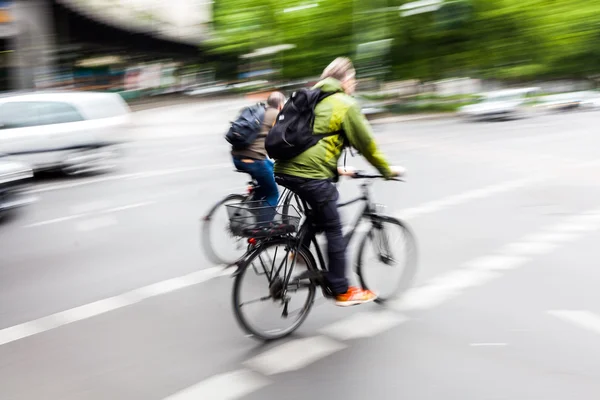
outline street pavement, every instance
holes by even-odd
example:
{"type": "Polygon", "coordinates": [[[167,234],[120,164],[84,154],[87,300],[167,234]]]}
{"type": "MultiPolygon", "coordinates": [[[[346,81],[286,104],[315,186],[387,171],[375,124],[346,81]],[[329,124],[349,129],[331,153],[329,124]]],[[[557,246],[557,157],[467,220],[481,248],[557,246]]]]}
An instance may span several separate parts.
{"type": "MultiPolygon", "coordinates": [[[[510,400],[593,399],[600,391],[600,296],[597,289],[600,229],[600,141],[595,128],[600,112],[537,114],[520,121],[468,123],[452,118],[375,125],[376,138],[391,162],[409,169],[406,183],[378,182],[372,188],[377,202],[387,205],[386,212],[409,222],[418,240],[419,270],[413,288],[403,298],[384,307],[373,304],[343,310],[320,298],[299,331],[285,340],[263,344],[245,336],[236,324],[231,308],[232,278],[207,258],[200,245],[200,219],[211,205],[228,193],[243,192],[247,178],[233,171],[223,133],[242,101],[182,105],[137,112],[118,169],[105,175],[74,178],[48,177],[38,180],[33,190],[39,201],[0,225],[0,399],[172,399],[283,399],[332,398],[510,400]]],[[[358,182],[343,180],[339,186],[343,201],[358,193],[358,182]]],[[[351,166],[368,168],[359,156],[346,159],[351,166]]],[[[351,221],[357,207],[342,212],[345,219],[351,221]]]]}

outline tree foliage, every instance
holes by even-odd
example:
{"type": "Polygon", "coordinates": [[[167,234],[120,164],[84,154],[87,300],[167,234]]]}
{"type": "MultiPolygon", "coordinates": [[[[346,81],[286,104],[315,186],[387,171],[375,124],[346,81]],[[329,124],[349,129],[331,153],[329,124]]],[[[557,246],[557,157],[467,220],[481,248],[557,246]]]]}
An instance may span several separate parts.
{"type": "Polygon", "coordinates": [[[377,53],[376,60],[392,67],[388,79],[436,79],[459,76],[520,80],[536,78],[585,77],[598,73],[600,69],[600,47],[596,46],[600,38],[600,0],[560,0],[446,0],[440,10],[402,17],[397,8],[408,1],[396,0],[279,0],[216,0],[214,11],[214,39],[207,44],[215,53],[237,57],[262,47],[280,44],[294,44],[296,48],[271,57],[283,70],[284,77],[292,78],[318,75],[324,66],[334,57],[344,55],[355,58],[360,44],[392,39],[389,54],[377,53]]]}

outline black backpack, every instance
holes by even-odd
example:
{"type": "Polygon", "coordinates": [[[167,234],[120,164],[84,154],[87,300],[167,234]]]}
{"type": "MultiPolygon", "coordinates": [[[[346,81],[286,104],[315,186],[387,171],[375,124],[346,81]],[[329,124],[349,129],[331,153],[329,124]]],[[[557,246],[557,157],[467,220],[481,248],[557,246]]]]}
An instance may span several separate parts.
{"type": "Polygon", "coordinates": [[[267,135],[265,142],[265,147],[270,158],[277,160],[289,160],[297,156],[316,144],[320,140],[325,137],[338,134],[341,132],[334,132],[326,134],[318,135],[313,134],[313,128],[315,116],[315,107],[320,101],[334,93],[323,92],[319,89],[309,89],[303,88],[293,93],[278,115],[275,123],[267,135]]]}
{"type": "Polygon", "coordinates": [[[264,119],[265,111],[265,106],[262,102],[245,108],[244,107],[235,121],[231,123],[231,126],[225,136],[226,140],[231,144],[234,150],[242,150],[248,148],[256,139],[261,130],[261,126],[264,119]]]}

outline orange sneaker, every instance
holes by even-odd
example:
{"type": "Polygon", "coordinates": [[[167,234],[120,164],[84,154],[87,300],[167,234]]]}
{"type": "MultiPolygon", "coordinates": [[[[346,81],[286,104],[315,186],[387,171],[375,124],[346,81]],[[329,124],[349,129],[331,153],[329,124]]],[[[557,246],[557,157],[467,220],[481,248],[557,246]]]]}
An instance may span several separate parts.
{"type": "Polygon", "coordinates": [[[369,290],[365,290],[361,288],[357,287],[349,287],[347,292],[336,296],[336,305],[343,307],[352,306],[366,303],[371,302],[377,299],[377,295],[369,290]]]}

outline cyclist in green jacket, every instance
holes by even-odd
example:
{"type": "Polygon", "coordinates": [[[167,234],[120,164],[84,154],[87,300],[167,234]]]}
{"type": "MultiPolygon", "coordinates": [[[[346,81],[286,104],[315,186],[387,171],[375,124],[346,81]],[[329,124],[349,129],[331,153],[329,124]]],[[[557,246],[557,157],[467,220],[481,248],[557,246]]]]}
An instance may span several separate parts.
{"type": "Polygon", "coordinates": [[[339,174],[338,161],[346,143],[355,148],[387,179],[401,174],[403,169],[390,167],[383,155],[377,148],[368,122],[362,113],[358,104],[351,96],[356,88],[355,70],[349,58],[337,58],[324,70],[320,82],[314,86],[325,92],[335,92],[316,105],[313,134],[340,132],[342,133],[325,137],[316,144],[291,160],[277,160],[273,169],[279,181],[306,201],[315,212],[317,222],[325,232],[328,244],[328,258],[329,262],[327,280],[339,306],[347,306],[365,303],[376,299],[376,295],[370,291],[355,287],[349,287],[346,272],[345,246],[342,233],[342,225],[337,208],[338,192],[334,184],[339,174]]]}

